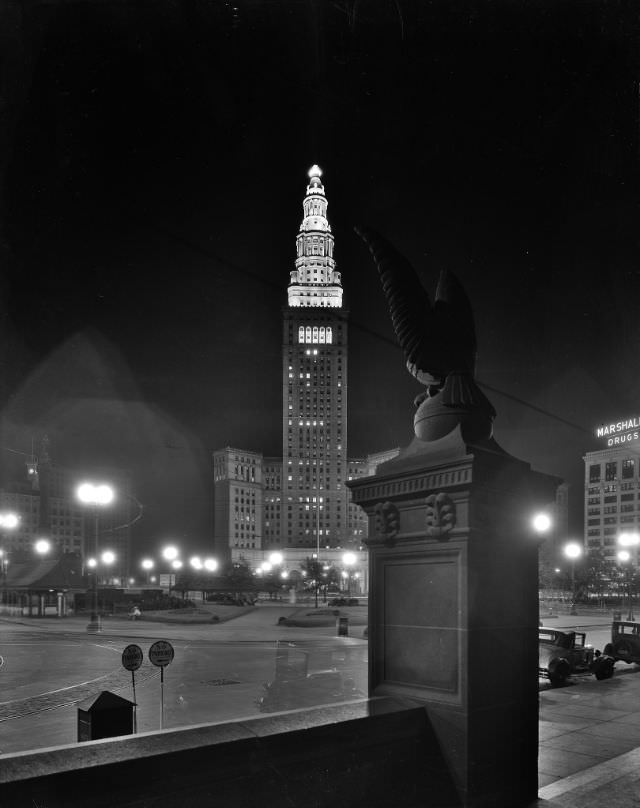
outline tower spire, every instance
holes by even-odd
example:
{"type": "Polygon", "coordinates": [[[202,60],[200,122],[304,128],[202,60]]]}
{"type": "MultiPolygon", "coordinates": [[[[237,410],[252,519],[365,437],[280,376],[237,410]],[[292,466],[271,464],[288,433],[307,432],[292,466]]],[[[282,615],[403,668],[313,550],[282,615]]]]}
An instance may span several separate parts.
{"type": "Polygon", "coordinates": [[[323,184],[321,179],[322,171],[315,163],[308,171],[309,181],[303,203],[303,219],[296,240],[297,253],[294,270],[290,274],[290,282],[288,288],[288,303],[290,307],[323,307],[342,308],[342,290],[340,273],[336,269],[336,263],[334,257],[334,239],[327,217],[327,201],[323,184]]]}

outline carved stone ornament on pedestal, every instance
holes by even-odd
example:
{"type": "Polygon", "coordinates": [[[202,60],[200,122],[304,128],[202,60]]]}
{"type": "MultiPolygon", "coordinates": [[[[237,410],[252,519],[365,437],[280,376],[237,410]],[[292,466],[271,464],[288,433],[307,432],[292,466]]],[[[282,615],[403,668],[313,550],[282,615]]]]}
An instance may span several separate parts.
{"type": "Polygon", "coordinates": [[[374,508],[375,517],[374,524],[376,537],[380,537],[386,545],[394,545],[396,537],[399,531],[399,513],[398,508],[392,503],[388,501],[382,503],[377,503],[374,508]]]}
{"type": "Polygon", "coordinates": [[[445,493],[442,492],[430,495],[426,500],[426,532],[427,536],[440,538],[445,537],[452,531],[456,523],[456,513],[455,502],[445,493]]]}

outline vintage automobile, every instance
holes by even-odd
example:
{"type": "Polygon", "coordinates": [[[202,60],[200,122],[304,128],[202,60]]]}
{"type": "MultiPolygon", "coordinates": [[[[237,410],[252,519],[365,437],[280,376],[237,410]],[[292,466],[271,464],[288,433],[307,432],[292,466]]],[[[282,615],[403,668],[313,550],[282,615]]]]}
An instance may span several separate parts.
{"type": "Polygon", "coordinates": [[[591,670],[594,658],[594,648],[586,643],[586,633],[569,630],[560,630],[543,626],[538,628],[539,642],[539,676],[548,677],[553,686],[563,685],[572,673],[591,670]]]}
{"type": "Polygon", "coordinates": [[[257,699],[256,703],[261,712],[271,712],[289,710],[362,698],[366,696],[364,692],[357,689],[353,676],[344,674],[336,669],[311,672],[303,676],[296,676],[286,679],[277,679],[269,682],[263,683],[264,695],[257,699]]]}
{"type": "Polygon", "coordinates": [[[640,664],[640,626],[637,622],[616,620],[612,622],[611,637],[611,642],[606,645],[602,651],[617,660],[621,660],[627,663],[632,663],[640,664]]]}

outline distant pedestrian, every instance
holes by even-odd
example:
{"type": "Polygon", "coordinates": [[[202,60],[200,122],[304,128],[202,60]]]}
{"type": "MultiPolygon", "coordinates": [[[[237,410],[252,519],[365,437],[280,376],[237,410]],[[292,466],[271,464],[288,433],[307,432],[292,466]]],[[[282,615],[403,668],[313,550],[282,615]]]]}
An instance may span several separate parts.
{"type": "Polygon", "coordinates": [[[134,606],[130,613],[129,612],[130,619],[134,620],[134,621],[140,618],[141,616],[141,612],[138,606],[134,606]]]}

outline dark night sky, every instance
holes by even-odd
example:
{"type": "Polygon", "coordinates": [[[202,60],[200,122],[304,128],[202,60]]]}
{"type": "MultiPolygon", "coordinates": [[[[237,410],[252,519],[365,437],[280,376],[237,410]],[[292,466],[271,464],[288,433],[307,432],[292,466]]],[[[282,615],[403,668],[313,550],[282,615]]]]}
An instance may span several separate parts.
{"type": "Polygon", "coordinates": [[[498,411],[494,434],[505,449],[574,484],[575,530],[581,529],[582,454],[598,445],[590,433],[595,424],[640,410],[640,265],[638,259],[638,91],[640,45],[637,12],[622,2],[406,2],[402,0],[252,0],[248,2],[55,0],[2,11],[4,79],[2,233],[3,446],[28,452],[32,436],[49,433],[55,461],[72,466],[91,462],[129,467],[146,512],[136,537],[141,549],[172,535],[204,548],[208,532],[211,482],[209,450],[230,445],[281,453],[280,321],[309,165],[322,165],[338,260],[351,313],[349,389],[349,450],[352,456],[410,442],[413,397],[421,390],[404,368],[371,259],[351,228],[360,222],[379,228],[415,263],[431,291],[442,266],[456,271],[475,305],[481,382],[558,416],[550,418],[499,393],[488,393],[498,411]]]}

